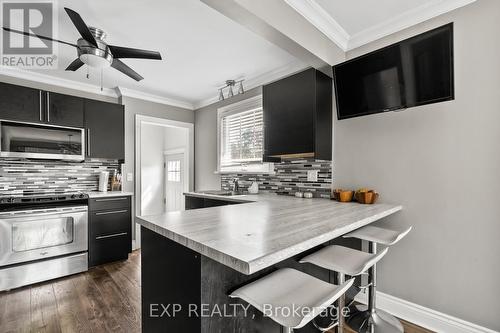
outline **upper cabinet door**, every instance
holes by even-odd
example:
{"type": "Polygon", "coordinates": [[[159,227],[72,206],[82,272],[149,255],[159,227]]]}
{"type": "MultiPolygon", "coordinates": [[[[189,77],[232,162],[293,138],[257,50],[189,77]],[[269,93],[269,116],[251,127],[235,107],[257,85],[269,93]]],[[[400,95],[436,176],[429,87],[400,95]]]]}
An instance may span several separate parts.
{"type": "Polygon", "coordinates": [[[315,102],[314,69],[310,69],[270,84],[263,87],[263,109],[265,132],[264,141],[265,155],[271,157],[286,155],[312,153],[314,150],[314,118],[313,113],[315,106],[315,102]]]}
{"type": "Polygon", "coordinates": [[[84,126],[84,99],[78,97],[49,92],[46,92],[46,119],[47,123],[60,126],[65,126],[83,128],[84,126]]]}
{"type": "Polygon", "coordinates": [[[299,157],[331,160],[332,134],[332,78],[312,68],[267,85],[263,86],[264,144],[264,161],[273,162],[285,157],[299,157]]]}
{"type": "Polygon", "coordinates": [[[42,93],[40,90],[14,85],[4,83],[0,83],[0,119],[27,122],[32,122],[36,123],[44,121],[44,111],[41,104],[43,98],[42,93]]]}
{"type": "Polygon", "coordinates": [[[124,160],[125,151],[124,150],[124,105],[103,102],[92,100],[85,100],[85,126],[87,130],[87,156],[93,158],[102,158],[124,160]]]}

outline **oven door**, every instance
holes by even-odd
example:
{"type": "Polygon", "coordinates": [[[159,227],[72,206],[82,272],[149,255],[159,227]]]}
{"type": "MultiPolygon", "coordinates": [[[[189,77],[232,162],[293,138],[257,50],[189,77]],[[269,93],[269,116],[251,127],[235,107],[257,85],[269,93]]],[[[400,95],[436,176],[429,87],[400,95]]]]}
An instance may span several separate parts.
{"type": "Polygon", "coordinates": [[[60,207],[62,208],[26,210],[0,213],[0,266],[4,266],[79,252],[88,250],[88,206],[60,207]]]}

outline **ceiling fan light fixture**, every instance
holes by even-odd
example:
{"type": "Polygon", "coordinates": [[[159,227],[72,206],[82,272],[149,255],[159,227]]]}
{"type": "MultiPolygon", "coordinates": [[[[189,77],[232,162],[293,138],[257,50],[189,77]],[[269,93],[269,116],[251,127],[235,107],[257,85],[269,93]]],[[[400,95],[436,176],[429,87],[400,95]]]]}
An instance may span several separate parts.
{"type": "Polygon", "coordinates": [[[92,54],[81,54],[79,58],[84,63],[91,67],[99,69],[107,68],[111,66],[111,62],[106,58],[92,54]]]}

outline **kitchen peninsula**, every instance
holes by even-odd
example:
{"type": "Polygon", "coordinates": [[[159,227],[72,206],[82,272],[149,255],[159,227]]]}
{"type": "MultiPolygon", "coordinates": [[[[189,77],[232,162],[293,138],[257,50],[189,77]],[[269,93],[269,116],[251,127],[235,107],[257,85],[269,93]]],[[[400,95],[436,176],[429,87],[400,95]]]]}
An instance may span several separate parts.
{"type": "MultiPolygon", "coordinates": [[[[279,267],[292,267],[309,273],[327,281],[331,281],[329,273],[308,265],[299,265],[296,260],[315,248],[349,232],[402,210],[402,206],[387,204],[362,205],[355,203],[340,203],[322,199],[306,199],[268,194],[237,196],[222,196],[199,193],[185,193],[187,199],[221,200],[228,205],[140,217],[142,253],[142,311],[143,331],[224,332],[242,330],[279,333],[280,327],[251,307],[246,314],[241,306],[235,316],[200,316],[198,312],[189,310],[198,309],[203,305],[223,307],[239,303],[227,296],[230,291],[279,267]],[[166,306],[179,308],[174,317],[171,311],[162,311],[166,306]]],[[[310,332],[307,326],[297,332],[310,332]]]]}

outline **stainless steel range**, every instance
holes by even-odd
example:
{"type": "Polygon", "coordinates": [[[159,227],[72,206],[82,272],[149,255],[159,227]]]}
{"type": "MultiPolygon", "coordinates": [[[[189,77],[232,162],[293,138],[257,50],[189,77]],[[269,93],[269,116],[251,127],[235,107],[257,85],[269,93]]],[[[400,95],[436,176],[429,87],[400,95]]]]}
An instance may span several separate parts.
{"type": "Polygon", "coordinates": [[[51,194],[36,194],[11,197],[0,197],[0,291],[14,288],[88,270],[88,196],[81,193],[53,193],[51,194]]]}

